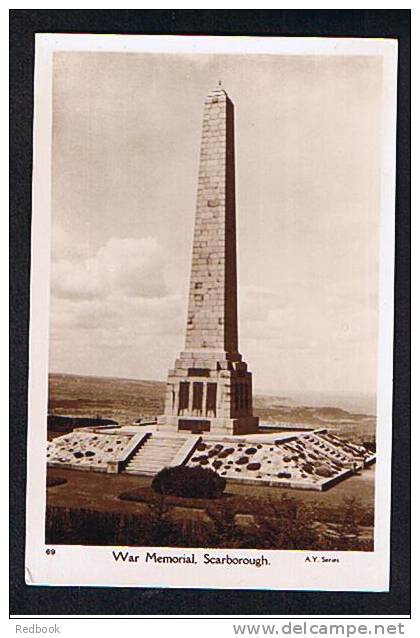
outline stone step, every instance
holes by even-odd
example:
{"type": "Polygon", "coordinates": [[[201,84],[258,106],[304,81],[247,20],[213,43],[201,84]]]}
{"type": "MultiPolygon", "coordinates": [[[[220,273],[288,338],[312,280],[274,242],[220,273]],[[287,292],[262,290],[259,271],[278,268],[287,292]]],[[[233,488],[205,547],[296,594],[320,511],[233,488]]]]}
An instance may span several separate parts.
{"type": "Polygon", "coordinates": [[[141,460],[139,459],[128,464],[129,466],[140,465],[152,464],[155,465],[161,465],[170,461],[172,459],[156,459],[150,458],[148,459],[143,459],[141,460]]]}
{"type": "Polygon", "coordinates": [[[132,469],[138,469],[144,467],[151,467],[155,468],[158,467],[162,467],[166,465],[165,463],[141,463],[137,464],[133,464],[129,466],[132,469]]]}
{"type": "Polygon", "coordinates": [[[165,450],[163,450],[159,448],[146,447],[142,450],[139,450],[139,453],[150,453],[163,454],[163,455],[172,453],[178,450],[180,448],[173,448],[165,450]]]}
{"type": "MultiPolygon", "coordinates": [[[[168,459],[168,457],[157,457],[149,456],[147,457],[143,457],[141,460],[140,458],[134,459],[129,462],[150,462],[159,463],[168,459]]],[[[172,454],[171,457],[172,459],[172,454]]]]}
{"type": "Polygon", "coordinates": [[[146,452],[147,450],[154,451],[157,453],[169,453],[177,450],[181,448],[178,447],[164,448],[158,446],[156,447],[145,447],[142,452],[146,452]]]}
{"type": "Polygon", "coordinates": [[[189,437],[161,437],[152,435],[138,450],[128,463],[124,471],[128,473],[150,475],[155,475],[162,469],[171,465],[171,464],[185,444],[189,441],[189,437]]]}
{"type": "Polygon", "coordinates": [[[144,453],[142,456],[143,459],[149,458],[160,459],[168,458],[168,456],[171,456],[175,454],[175,452],[171,452],[170,454],[160,454],[144,453]]]}
{"type": "Polygon", "coordinates": [[[147,452],[147,453],[152,452],[162,454],[166,454],[171,453],[180,449],[179,447],[173,448],[167,448],[167,449],[156,447],[156,448],[151,446],[147,447],[145,446],[144,448],[139,450],[139,454],[142,451],[143,454],[147,452]]]}
{"type": "Polygon", "coordinates": [[[162,447],[179,447],[182,443],[181,441],[172,443],[173,442],[166,442],[158,443],[153,441],[153,437],[145,443],[145,446],[162,447]]]}
{"type": "MultiPolygon", "coordinates": [[[[145,454],[141,455],[142,460],[143,459],[152,459],[159,460],[174,456],[176,452],[172,452],[169,454],[164,454],[166,455],[158,454],[145,454]]],[[[134,458],[140,458],[140,453],[139,455],[134,457],[132,460],[134,460],[134,458]]]]}
{"type": "Polygon", "coordinates": [[[143,449],[143,453],[148,452],[152,452],[152,451],[156,453],[166,454],[174,452],[181,448],[177,447],[171,448],[150,447],[146,447],[143,449]]]}
{"type": "Polygon", "coordinates": [[[138,473],[140,474],[145,471],[150,472],[157,474],[164,468],[160,467],[152,467],[144,466],[146,467],[136,468],[128,468],[127,471],[129,471],[133,473],[138,473]]]}
{"type": "Polygon", "coordinates": [[[153,445],[178,445],[182,442],[186,440],[187,439],[182,439],[176,440],[172,439],[172,440],[165,439],[157,440],[152,438],[148,440],[148,443],[153,443],[153,445]]]}
{"type": "Polygon", "coordinates": [[[145,450],[148,449],[152,450],[152,449],[157,452],[169,453],[175,451],[179,449],[178,445],[177,447],[164,448],[160,446],[155,446],[157,447],[153,447],[145,448],[145,450]]]}
{"type": "Polygon", "coordinates": [[[165,462],[157,461],[153,461],[152,460],[145,462],[141,462],[139,461],[134,463],[130,463],[127,467],[132,467],[151,466],[157,467],[166,463],[166,460],[165,462]]]}
{"type": "Polygon", "coordinates": [[[168,466],[152,466],[144,465],[146,466],[136,467],[131,467],[126,469],[133,472],[151,471],[155,472],[156,473],[160,472],[163,468],[168,466]]]}
{"type": "Polygon", "coordinates": [[[153,476],[157,474],[156,470],[152,470],[142,469],[141,472],[134,470],[126,469],[125,472],[128,473],[139,475],[140,474],[146,476],[153,476]]]}
{"type": "Polygon", "coordinates": [[[160,465],[166,465],[171,462],[172,458],[160,459],[154,459],[151,458],[147,459],[139,460],[134,463],[129,464],[129,466],[131,466],[136,465],[136,466],[149,464],[160,465]]]}
{"type": "Polygon", "coordinates": [[[144,460],[140,461],[140,460],[129,463],[128,466],[129,467],[148,465],[152,465],[157,466],[164,464],[168,462],[168,459],[163,460],[159,460],[149,459],[148,460],[144,460]]]}

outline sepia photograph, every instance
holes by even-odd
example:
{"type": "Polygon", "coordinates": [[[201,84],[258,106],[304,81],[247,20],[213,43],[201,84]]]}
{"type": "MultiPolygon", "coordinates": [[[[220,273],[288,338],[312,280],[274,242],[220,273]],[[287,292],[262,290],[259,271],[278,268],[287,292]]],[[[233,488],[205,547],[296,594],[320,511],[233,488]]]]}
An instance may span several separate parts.
{"type": "Polygon", "coordinates": [[[392,383],[392,335],[395,114],[397,45],[392,41],[291,38],[196,38],[145,36],[42,36],[37,36],[35,81],[34,190],[29,442],[29,461],[28,526],[42,534],[41,555],[27,537],[27,583],[200,586],[387,590],[388,586],[392,383]],[[307,571],[310,562],[320,563],[317,573],[307,571]],[[142,566],[138,573],[128,568],[131,562],[142,566]],[[46,564],[45,548],[56,557],[46,564]]]}

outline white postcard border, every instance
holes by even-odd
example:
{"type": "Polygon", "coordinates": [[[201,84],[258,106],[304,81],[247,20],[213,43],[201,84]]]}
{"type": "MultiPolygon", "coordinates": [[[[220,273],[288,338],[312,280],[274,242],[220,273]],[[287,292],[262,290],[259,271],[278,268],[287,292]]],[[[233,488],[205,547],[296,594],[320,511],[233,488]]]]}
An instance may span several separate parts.
{"type": "Polygon", "coordinates": [[[391,483],[393,324],[395,168],[397,40],[371,39],[148,36],[43,34],[36,36],[32,242],[27,486],[26,557],[26,583],[36,585],[100,585],[104,586],[272,589],[350,591],[387,591],[389,587],[389,564],[391,483]],[[380,319],[379,323],[377,460],[375,494],[375,550],[371,552],[332,552],[341,561],[337,564],[304,562],[307,555],[323,556],[323,552],[200,549],[148,548],[126,548],[131,554],[140,556],[138,562],[127,563],[115,562],[111,547],[56,546],[54,555],[45,553],[49,547],[44,542],[46,496],[46,470],[45,455],[48,371],[51,192],[52,54],[58,50],[129,51],[180,54],[212,54],[353,55],[377,55],[383,57],[383,153],[380,258],[380,319]],[[269,567],[205,565],[205,554],[216,556],[266,557],[270,563],[269,567]],[[195,554],[198,565],[145,562],[146,555],[154,551],[170,556],[195,554]]]}

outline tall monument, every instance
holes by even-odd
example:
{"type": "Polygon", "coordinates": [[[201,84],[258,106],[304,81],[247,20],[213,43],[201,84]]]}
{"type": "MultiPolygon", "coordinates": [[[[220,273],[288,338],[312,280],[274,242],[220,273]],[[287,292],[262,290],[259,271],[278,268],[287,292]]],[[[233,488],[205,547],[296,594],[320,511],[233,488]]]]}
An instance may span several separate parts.
{"type": "Polygon", "coordinates": [[[252,414],[252,376],[238,351],[237,280],[236,259],[235,162],[234,137],[234,105],[220,86],[206,97],[204,109],[194,236],[185,347],[173,370],[169,370],[164,414],[158,420],[158,429],[162,430],[240,434],[257,432],[259,419],[252,414]]]}

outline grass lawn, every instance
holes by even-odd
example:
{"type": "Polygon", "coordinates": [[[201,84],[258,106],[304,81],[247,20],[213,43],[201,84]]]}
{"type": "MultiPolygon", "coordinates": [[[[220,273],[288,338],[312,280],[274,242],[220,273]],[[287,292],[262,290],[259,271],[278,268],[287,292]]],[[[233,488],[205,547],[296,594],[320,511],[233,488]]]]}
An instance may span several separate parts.
{"type": "MultiPolygon", "coordinates": [[[[118,499],[121,493],[140,488],[150,488],[152,477],[123,474],[111,474],[55,468],[48,468],[48,478],[55,479],[61,477],[67,480],[66,484],[49,487],[47,491],[47,503],[51,506],[93,509],[98,511],[123,512],[138,512],[144,508],[144,504],[118,499]]],[[[327,507],[338,507],[344,497],[356,496],[362,506],[373,508],[374,502],[374,488],[375,466],[371,466],[360,474],[343,481],[326,492],[320,492],[254,485],[243,485],[235,483],[227,483],[225,493],[244,497],[247,501],[260,498],[279,499],[285,495],[294,498],[303,503],[310,503],[327,507]]]]}
{"type": "Polygon", "coordinates": [[[341,502],[344,497],[356,497],[363,506],[374,507],[375,465],[372,465],[359,474],[344,480],[325,492],[320,492],[308,490],[286,489],[288,488],[263,486],[255,485],[227,484],[226,491],[237,494],[275,499],[285,495],[292,497],[306,503],[310,502],[318,505],[331,506],[336,506],[341,502]]]}

